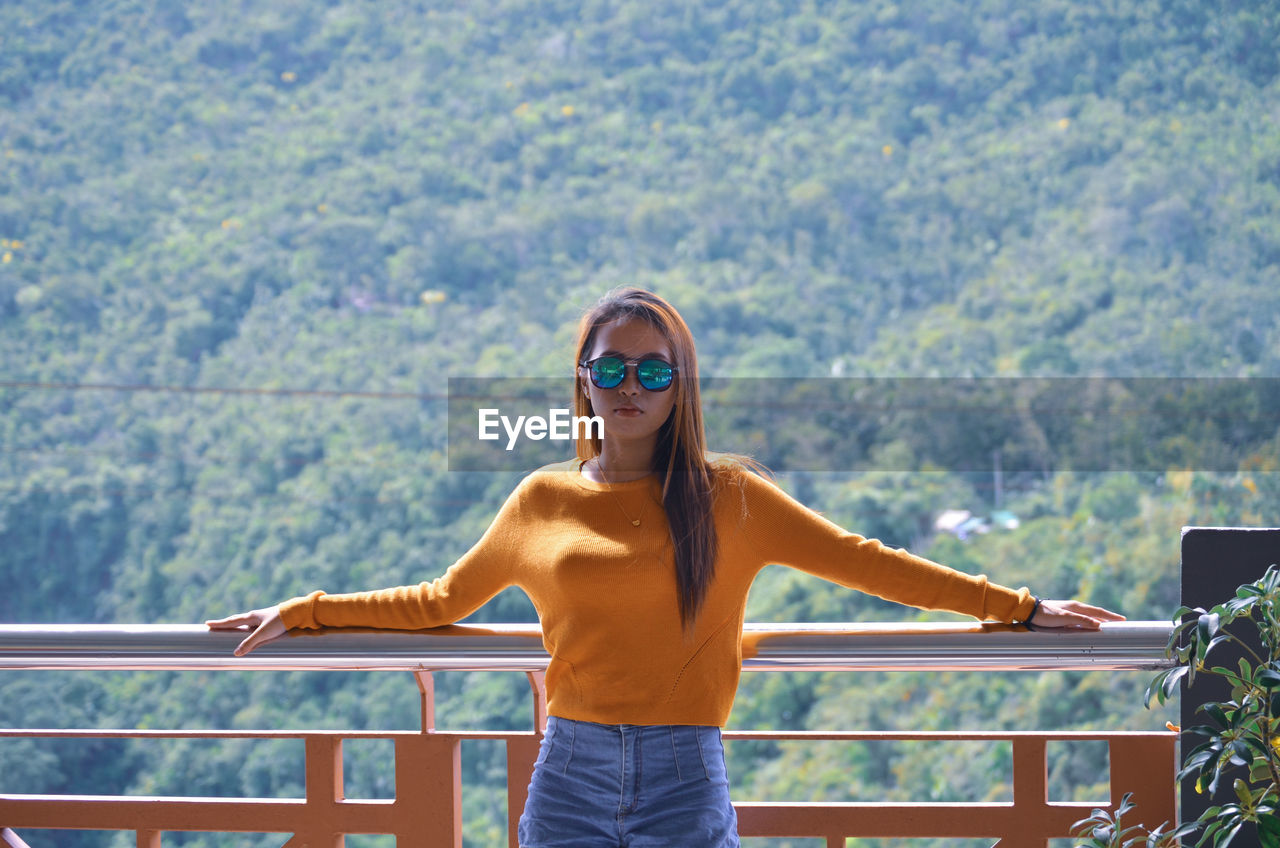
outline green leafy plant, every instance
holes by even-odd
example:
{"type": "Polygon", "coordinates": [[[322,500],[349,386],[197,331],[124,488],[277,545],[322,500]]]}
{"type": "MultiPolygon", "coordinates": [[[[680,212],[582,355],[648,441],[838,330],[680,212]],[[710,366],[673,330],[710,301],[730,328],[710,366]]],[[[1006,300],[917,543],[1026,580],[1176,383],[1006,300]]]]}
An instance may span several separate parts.
{"type": "Polygon", "coordinates": [[[1211,722],[1185,729],[1205,740],[1185,754],[1179,780],[1195,777],[1197,791],[1214,793],[1225,780],[1230,780],[1237,800],[1207,808],[1198,819],[1165,833],[1163,824],[1152,832],[1140,825],[1124,828],[1120,819],[1134,807],[1127,794],[1114,814],[1102,809],[1073,826],[1074,834],[1092,848],[1151,848],[1175,844],[1174,839],[1203,830],[1197,845],[1227,848],[1248,823],[1255,823],[1261,848],[1280,848],[1280,568],[1273,564],[1259,580],[1239,587],[1235,597],[1210,609],[1181,607],[1174,616],[1175,625],[1167,650],[1178,664],[1156,676],[1146,691],[1145,704],[1154,697],[1162,704],[1177,691],[1180,680],[1190,685],[1199,674],[1221,677],[1231,685],[1230,699],[1205,703],[1198,708],[1211,722]],[[1210,653],[1225,643],[1235,643],[1243,653],[1236,669],[1210,664],[1210,653]],[[1260,648],[1226,629],[1235,622],[1250,622],[1256,628],[1260,648]]]}
{"type": "Polygon", "coordinates": [[[1151,830],[1140,824],[1127,827],[1123,826],[1123,817],[1133,810],[1132,793],[1126,793],[1115,811],[1103,808],[1094,809],[1090,817],[1075,823],[1072,828],[1075,836],[1087,841],[1077,843],[1077,848],[1084,846],[1091,848],[1173,848],[1178,845],[1181,837],[1194,833],[1200,826],[1195,822],[1181,825],[1171,830],[1165,830],[1168,823],[1164,823],[1151,830]]]}

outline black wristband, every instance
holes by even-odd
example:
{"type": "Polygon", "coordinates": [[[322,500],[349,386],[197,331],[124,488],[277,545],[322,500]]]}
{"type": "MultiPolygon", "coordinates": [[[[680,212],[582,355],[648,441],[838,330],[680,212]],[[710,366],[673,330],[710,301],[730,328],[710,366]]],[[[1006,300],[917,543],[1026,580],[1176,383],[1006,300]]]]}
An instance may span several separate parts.
{"type": "Polygon", "coordinates": [[[1033,595],[1034,604],[1032,609],[1025,619],[1021,623],[1030,629],[1034,629],[1032,622],[1032,620],[1039,609],[1041,605],[1041,598],[1033,595]]]}

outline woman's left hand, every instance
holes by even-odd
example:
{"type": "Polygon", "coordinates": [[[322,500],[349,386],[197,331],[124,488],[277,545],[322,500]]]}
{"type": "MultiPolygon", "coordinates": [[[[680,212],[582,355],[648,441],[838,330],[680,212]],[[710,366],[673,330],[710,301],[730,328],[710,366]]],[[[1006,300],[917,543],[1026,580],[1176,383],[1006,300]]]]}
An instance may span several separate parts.
{"type": "Polygon", "coordinates": [[[1124,616],[1099,607],[1073,600],[1042,600],[1039,607],[1028,623],[1035,627],[1054,628],[1068,628],[1098,630],[1103,622],[1126,620],[1124,616]]]}

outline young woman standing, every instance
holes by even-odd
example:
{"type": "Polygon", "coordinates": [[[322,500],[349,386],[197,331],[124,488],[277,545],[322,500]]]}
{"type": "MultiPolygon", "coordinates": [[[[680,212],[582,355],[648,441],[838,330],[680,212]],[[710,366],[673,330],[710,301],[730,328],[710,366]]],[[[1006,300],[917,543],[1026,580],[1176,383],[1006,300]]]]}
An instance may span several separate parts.
{"type": "Polygon", "coordinates": [[[1040,601],[1027,590],[1006,588],[847,532],[795,501],[738,458],[709,459],[705,445],[693,338],[683,319],[664,299],[640,289],[623,289],[608,294],[581,322],[576,356],[575,415],[602,417],[603,439],[579,441],[577,459],[540,469],[522,480],[478,543],[436,580],[418,585],[340,595],[317,593],[208,623],[211,628],[251,630],[236,652],[239,656],[291,629],[352,626],[415,629],[454,623],[512,584],[527,592],[537,610],[550,659],[546,677],[549,717],[519,830],[522,848],[577,848],[739,845],[719,734],[732,706],[741,667],[741,636],[748,589],[765,564],[785,564],[857,590],[913,606],[954,611],[983,619],[1091,629],[1122,616],[1075,601],[1040,601]]]}

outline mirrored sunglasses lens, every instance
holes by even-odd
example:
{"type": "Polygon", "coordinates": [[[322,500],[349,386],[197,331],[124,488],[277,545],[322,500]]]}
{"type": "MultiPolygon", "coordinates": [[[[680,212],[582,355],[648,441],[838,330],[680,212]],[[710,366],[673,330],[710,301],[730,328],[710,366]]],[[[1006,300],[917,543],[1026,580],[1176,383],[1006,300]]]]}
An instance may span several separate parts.
{"type": "Polygon", "coordinates": [[[637,365],[637,375],[642,386],[650,390],[665,388],[671,384],[673,377],[673,368],[670,364],[660,360],[645,360],[637,365]]]}
{"type": "Polygon", "coordinates": [[[598,388],[612,388],[621,383],[625,375],[625,364],[622,360],[611,357],[606,357],[594,361],[591,365],[591,373],[593,381],[598,388]]]}

